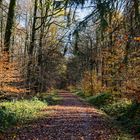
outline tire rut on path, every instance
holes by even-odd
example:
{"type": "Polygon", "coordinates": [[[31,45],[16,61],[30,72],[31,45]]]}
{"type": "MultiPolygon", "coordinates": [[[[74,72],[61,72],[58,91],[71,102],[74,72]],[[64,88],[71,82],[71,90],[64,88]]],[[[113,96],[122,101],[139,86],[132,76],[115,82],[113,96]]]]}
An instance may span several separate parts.
{"type": "Polygon", "coordinates": [[[55,106],[51,106],[47,107],[44,111],[50,112],[50,114],[48,117],[38,120],[35,121],[27,125],[28,124],[25,125],[21,128],[17,129],[17,128],[10,130],[10,134],[7,134],[7,138],[4,139],[7,140],[114,140],[116,139],[112,139],[112,135],[116,135],[117,131],[114,127],[113,129],[111,122],[106,115],[99,111],[93,107],[91,107],[82,101],[76,96],[71,93],[64,91],[59,93],[59,96],[63,98],[60,104],[55,106]],[[13,138],[13,135],[17,136],[13,138]]]}

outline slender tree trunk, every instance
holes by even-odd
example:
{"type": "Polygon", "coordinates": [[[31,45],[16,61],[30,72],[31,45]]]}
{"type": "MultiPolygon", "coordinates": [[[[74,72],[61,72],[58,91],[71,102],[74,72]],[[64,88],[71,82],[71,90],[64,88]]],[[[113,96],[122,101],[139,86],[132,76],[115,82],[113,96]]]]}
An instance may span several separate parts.
{"type": "Polygon", "coordinates": [[[34,5],[33,21],[32,29],[31,38],[30,45],[28,51],[29,61],[28,59],[27,73],[27,81],[29,85],[30,88],[31,80],[31,68],[33,56],[33,51],[35,46],[35,42],[36,28],[36,23],[37,9],[38,0],[35,0],[34,5]]]}
{"type": "Polygon", "coordinates": [[[43,10],[43,5],[42,0],[40,0],[41,12],[41,21],[40,21],[42,25],[40,29],[40,34],[39,43],[38,58],[39,73],[39,78],[41,79],[38,86],[39,89],[37,90],[42,91],[43,89],[43,85],[42,80],[43,82],[42,77],[43,79],[42,75],[43,71],[42,58],[42,48],[43,44],[42,40],[43,42],[44,30],[44,25],[43,10]]]}
{"type": "Polygon", "coordinates": [[[9,8],[7,20],[6,28],[5,32],[4,45],[4,50],[3,48],[4,54],[5,52],[7,56],[6,57],[6,61],[9,61],[9,56],[10,44],[10,40],[12,33],[12,28],[14,24],[15,9],[16,4],[16,0],[10,0],[9,8]]]}
{"type": "Polygon", "coordinates": [[[139,24],[140,20],[139,7],[140,3],[139,0],[133,0],[134,2],[135,15],[135,19],[137,23],[138,22],[139,25],[140,23],[139,24]]]}
{"type": "MultiPolygon", "coordinates": [[[[40,29],[40,33],[39,46],[38,59],[38,63],[40,66],[42,59],[42,43],[44,32],[44,24],[43,24],[40,29]]],[[[41,10],[41,24],[44,23],[43,12],[43,8],[42,5],[43,7],[42,0],[40,0],[41,10]]]]}
{"type": "Polygon", "coordinates": [[[1,34],[1,38],[0,36],[1,40],[1,45],[0,46],[2,50],[3,43],[2,38],[3,40],[3,11],[2,4],[2,0],[0,0],[0,28],[1,32],[0,30],[1,34]]]}
{"type": "Polygon", "coordinates": [[[32,57],[34,47],[35,45],[35,40],[36,28],[35,30],[36,26],[36,20],[37,10],[37,6],[38,0],[35,0],[34,7],[33,21],[32,30],[31,40],[30,45],[29,52],[28,52],[30,57],[31,55],[32,57]]]}

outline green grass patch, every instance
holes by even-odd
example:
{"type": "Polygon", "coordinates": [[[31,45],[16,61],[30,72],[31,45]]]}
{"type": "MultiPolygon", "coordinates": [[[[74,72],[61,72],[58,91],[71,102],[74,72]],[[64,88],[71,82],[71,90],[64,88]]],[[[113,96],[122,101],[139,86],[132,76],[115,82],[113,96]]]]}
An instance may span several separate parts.
{"type": "Polygon", "coordinates": [[[37,118],[42,116],[41,110],[47,107],[47,104],[43,102],[38,100],[39,99],[34,99],[30,100],[23,100],[12,102],[4,102],[0,103],[0,131],[3,131],[9,127],[13,125],[15,125],[19,123],[21,124],[34,119],[38,119],[37,118]]]}
{"type": "Polygon", "coordinates": [[[54,90],[50,92],[52,93],[40,93],[33,97],[29,100],[25,100],[25,99],[17,101],[4,101],[1,103],[0,104],[0,132],[5,131],[8,127],[19,124],[19,125],[22,124],[32,121],[36,119],[41,118],[45,115],[46,115],[46,112],[42,111],[44,109],[49,105],[55,105],[59,103],[61,99],[60,98],[58,95],[56,89],[54,92],[54,90]]]}

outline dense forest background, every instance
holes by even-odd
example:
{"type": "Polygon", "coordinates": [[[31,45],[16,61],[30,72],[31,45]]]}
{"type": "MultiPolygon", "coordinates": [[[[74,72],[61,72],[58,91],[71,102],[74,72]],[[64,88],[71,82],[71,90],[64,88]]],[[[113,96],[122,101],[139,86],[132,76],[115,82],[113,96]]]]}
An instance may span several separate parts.
{"type": "Polygon", "coordinates": [[[67,1],[55,1],[38,0],[32,1],[12,0],[10,1],[0,0],[0,15],[1,19],[0,26],[1,57],[0,66],[0,83],[1,95],[2,97],[10,93],[22,94],[33,92],[41,92],[53,87],[56,88],[64,88],[75,85],[83,89],[85,93],[90,95],[103,91],[108,90],[112,92],[120,92],[125,96],[132,98],[137,101],[139,101],[139,96],[140,80],[139,76],[140,68],[139,66],[140,60],[139,54],[140,50],[139,44],[140,40],[139,34],[140,30],[139,26],[140,20],[139,0],[133,0],[129,1],[121,0],[114,0],[86,1],[82,0],[74,1],[73,0],[67,1]],[[86,16],[81,18],[78,16],[82,15],[82,11],[87,12],[86,16]]]}

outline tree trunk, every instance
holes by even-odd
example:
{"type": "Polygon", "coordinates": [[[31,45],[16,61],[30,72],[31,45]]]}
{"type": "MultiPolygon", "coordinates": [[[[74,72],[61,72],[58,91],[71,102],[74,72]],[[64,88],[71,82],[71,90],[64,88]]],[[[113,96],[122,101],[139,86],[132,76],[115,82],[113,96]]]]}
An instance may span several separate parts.
{"type": "Polygon", "coordinates": [[[9,61],[9,54],[10,44],[10,40],[12,33],[12,29],[14,22],[15,8],[16,4],[16,0],[10,0],[9,8],[8,13],[7,21],[5,33],[4,44],[4,49],[3,50],[6,55],[6,61],[9,61]]]}
{"type": "Polygon", "coordinates": [[[35,40],[36,28],[35,30],[36,26],[36,20],[37,10],[37,6],[38,0],[35,0],[34,7],[33,21],[32,30],[31,40],[30,45],[30,46],[28,54],[29,52],[29,56],[33,54],[34,44],[35,46],[35,40]]]}
{"type": "Polygon", "coordinates": [[[0,46],[2,49],[3,44],[3,40],[2,42],[3,36],[3,11],[2,4],[2,0],[0,0],[0,26],[1,38],[0,36],[1,40],[1,44],[0,46]]]}
{"type": "Polygon", "coordinates": [[[31,70],[32,68],[31,67],[33,59],[33,51],[35,46],[35,42],[36,28],[36,23],[37,9],[38,0],[35,0],[34,5],[33,21],[32,29],[31,38],[30,45],[28,51],[29,61],[28,59],[27,73],[27,81],[30,89],[32,80],[31,75],[31,70]]]}
{"type": "Polygon", "coordinates": [[[139,0],[134,0],[134,4],[135,14],[135,18],[136,22],[138,22],[139,25],[140,19],[139,8],[139,4],[140,4],[139,0]]]}

